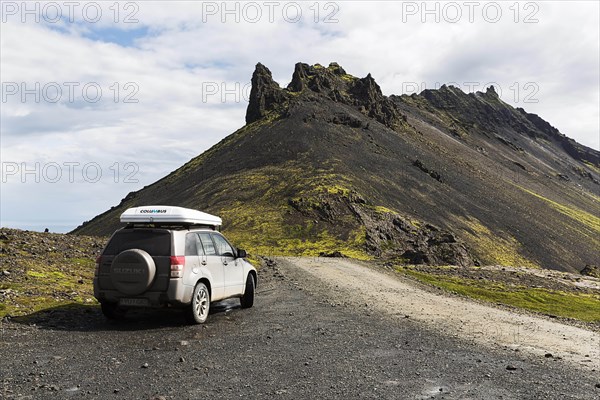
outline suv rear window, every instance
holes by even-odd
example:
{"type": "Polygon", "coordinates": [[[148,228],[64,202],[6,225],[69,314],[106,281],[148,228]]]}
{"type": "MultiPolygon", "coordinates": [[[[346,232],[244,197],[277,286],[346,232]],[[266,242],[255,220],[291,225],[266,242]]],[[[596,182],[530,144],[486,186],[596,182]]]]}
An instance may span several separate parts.
{"type": "Polygon", "coordinates": [[[152,256],[171,256],[171,236],[170,232],[162,230],[121,230],[114,235],[108,244],[104,253],[106,255],[116,255],[125,250],[132,249],[137,249],[144,250],[152,256]]]}

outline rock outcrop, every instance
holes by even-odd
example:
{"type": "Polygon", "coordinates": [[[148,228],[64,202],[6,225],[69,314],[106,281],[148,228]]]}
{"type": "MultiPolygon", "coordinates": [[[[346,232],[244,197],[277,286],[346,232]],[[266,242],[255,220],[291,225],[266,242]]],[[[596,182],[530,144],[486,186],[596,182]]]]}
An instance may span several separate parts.
{"type": "Polygon", "coordinates": [[[327,67],[297,63],[290,83],[285,89],[281,88],[272,78],[271,72],[259,62],[252,76],[252,87],[246,117],[246,122],[251,123],[266,116],[268,112],[286,106],[291,97],[290,93],[297,94],[304,94],[308,97],[312,94],[325,96],[331,100],[351,106],[358,110],[364,115],[377,121],[390,128],[395,128],[406,123],[406,118],[392,101],[382,94],[381,88],[370,74],[361,79],[348,75],[344,69],[336,63],[332,63],[327,67]]]}
{"type": "Polygon", "coordinates": [[[467,245],[452,233],[431,224],[401,215],[391,210],[367,204],[367,199],[355,192],[347,193],[330,193],[295,199],[290,199],[289,204],[310,219],[333,223],[351,216],[365,229],[365,249],[368,254],[381,259],[410,264],[445,265],[454,265],[464,267],[478,265],[479,261],[470,251],[467,245]]]}
{"type": "Polygon", "coordinates": [[[452,265],[464,267],[479,265],[479,261],[471,253],[466,244],[452,233],[433,225],[409,219],[391,211],[385,212],[369,212],[365,208],[357,207],[356,211],[366,229],[366,248],[368,253],[379,258],[394,260],[398,262],[412,264],[445,265],[452,265]]]}
{"type": "Polygon", "coordinates": [[[594,277],[599,278],[600,278],[600,266],[596,265],[587,265],[580,271],[581,275],[594,277]]]}
{"type": "Polygon", "coordinates": [[[285,94],[281,89],[277,82],[274,81],[270,70],[260,63],[258,63],[253,74],[251,81],[252,86],[246,116],[246,123],[248,124],[258,120],[266,116],[269,111],[272,111],[279,107],[285,102],[286,98],[285,94]]]}

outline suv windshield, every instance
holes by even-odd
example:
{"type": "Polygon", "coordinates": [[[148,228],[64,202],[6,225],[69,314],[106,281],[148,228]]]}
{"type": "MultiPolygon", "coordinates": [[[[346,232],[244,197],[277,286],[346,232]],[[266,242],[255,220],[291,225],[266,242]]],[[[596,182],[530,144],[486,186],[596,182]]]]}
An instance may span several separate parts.
{"type": "Polygon", "coordinates": [[[104,253],[106,255],[116,255],[125,250],[130,249],[137,249],[144,250],[152,256],[171,256],[171,236],[168,231],[160,230],[129,230],[125,229],[118,232],[114,235],[108,244],[104,253]]]}

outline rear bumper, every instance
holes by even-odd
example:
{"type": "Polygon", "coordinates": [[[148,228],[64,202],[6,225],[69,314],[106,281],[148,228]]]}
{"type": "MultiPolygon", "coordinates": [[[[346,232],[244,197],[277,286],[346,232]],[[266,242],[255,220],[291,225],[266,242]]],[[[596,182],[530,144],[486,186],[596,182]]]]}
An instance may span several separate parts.
{"type": "Polygon", "coordinates": [[[186,305],[191,303],[191,301],[194,289],[194,286],[189,285],[185,285],[182,278],[176,278],[170,279],[169,286],[167,292],[168,299],[171,299],[172,304],[179,305],[186,305]]]}
{"type": "Polygon", "coordinates": [[[134,296],[126,295],[114,289],[103,289],[99,287],[97,276],[94,279],[94,295],[97,300],[101,302],[109,302],[116,303],[122,298],[126,298],[147,299],[150,307],[159,307],[167,305],[182,306],[190,304],[194,288],[193,286],[185,285],[181,278],[170,279],[167,291],[149,292],[145,292],[139,295],[134,296]]]}

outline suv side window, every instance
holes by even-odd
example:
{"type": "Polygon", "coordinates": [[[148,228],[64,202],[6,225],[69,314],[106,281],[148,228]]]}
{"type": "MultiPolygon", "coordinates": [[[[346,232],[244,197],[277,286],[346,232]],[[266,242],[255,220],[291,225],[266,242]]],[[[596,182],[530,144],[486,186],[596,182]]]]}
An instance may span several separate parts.
{"type": "Polygon", "coordinates": [[[204,250],[204,254],[209,255],[216,255],[217,253],[213,242],[209,233],[198,233],[202,246],[204,250]]]}
{"type": "Polygon", "coordinates": [[[214,234],[210,235],[212,236],[216,245],[218,254],[221,255],[226,255],[234,256],[234,251],[232,247],[227,241],[224,237],[218,234],[214,234]]]}
{"type": "Polygon", "coordinates": [[[201,254],[202,248],[201,244],[199,242],[198,237],[196,233],[188,233],[187,235],[186,233],[185,254],[187,256],[195,256],[201,254]]]}

